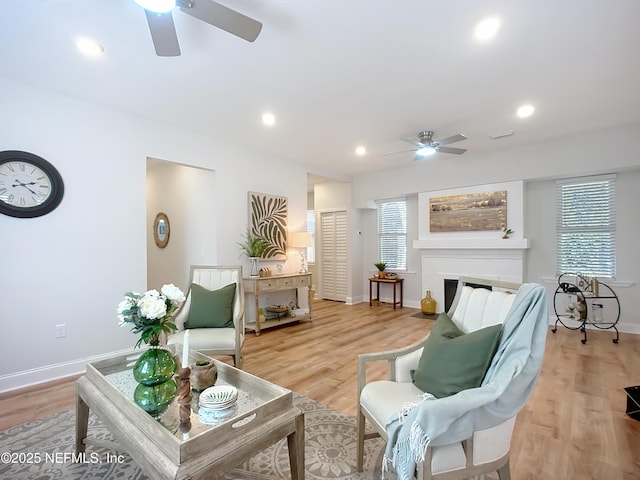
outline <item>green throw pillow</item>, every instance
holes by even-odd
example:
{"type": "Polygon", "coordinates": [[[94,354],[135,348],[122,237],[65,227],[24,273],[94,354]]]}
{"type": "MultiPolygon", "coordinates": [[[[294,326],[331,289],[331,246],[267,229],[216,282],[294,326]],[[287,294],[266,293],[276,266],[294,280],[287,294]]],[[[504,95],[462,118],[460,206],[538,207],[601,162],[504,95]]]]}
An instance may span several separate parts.
{"type": "Polygon", "coordinates": [[[490,364],[498,345],[502,328],[500,324],[491,326],[466,334],[460,330],[444,312],[438,317],[426,342],[417,368],[414,374],[414,384],[423,391],[430,393],[438,398],[449,396],[469,388],[479,387],[490,364]]]}
{"type": "Polygon", "coordinates": [[[233,327],[233,303],[237,284],[233,283],[214,291],[208,290],[197,284],[192,284],[191,289],[191,305],[187,320],[184,327],[190,329],[197,328],[216,328],[233,327]]]}

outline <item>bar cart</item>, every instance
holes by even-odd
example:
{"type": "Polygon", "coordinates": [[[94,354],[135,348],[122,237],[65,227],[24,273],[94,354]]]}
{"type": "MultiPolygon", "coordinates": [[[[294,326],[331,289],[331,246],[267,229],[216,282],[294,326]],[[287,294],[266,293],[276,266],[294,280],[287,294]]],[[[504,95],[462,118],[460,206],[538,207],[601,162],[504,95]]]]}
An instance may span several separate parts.
{"type": "Polygon", "coordinates": [[[583,334],[582,344],[587,343],[587,325],[603,330],[612,329],[617,333],[612,343],[619,343],[619,333],[616,326],[620,318],[620,301],[611,287],[595,278],[590,278],[581,274],[565,273],[558,276],[558,284],[554,296],[554,310],[556,317],[555,325],[551,332],[556,333],[559,324],[570,330],[580,330],[583,334]]]}

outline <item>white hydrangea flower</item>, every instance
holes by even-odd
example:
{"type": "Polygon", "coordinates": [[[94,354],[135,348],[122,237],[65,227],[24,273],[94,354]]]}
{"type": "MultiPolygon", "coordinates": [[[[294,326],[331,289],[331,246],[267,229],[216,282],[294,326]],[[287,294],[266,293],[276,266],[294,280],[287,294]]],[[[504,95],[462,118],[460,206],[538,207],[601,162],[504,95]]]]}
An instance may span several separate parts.
{"type": "Polygon", "coordinates": [[[172,284],[168,284],[163,286],[161,290],[162,294],[166,296],[170,301],[175,302],[180,302],[185,301],[186,298],[183,292],[179,288],[172,284]]]}
{"type": "Polygon", "coordinates": [[[118,316],[120,317],[122,316],[124,311],[130,310],[135,304],[135,300],[130,297],[125,297],[119,304],[117,308],[118,316]]]}
{"type": "Polygon", "coordinates": [[[164,297],[160,296],[157,290],[151,290],[143,295],[138,301],[137,303],[139,314],[142,317],[150,320],[162,318],[166,315],[167,309],[164,297]]]}

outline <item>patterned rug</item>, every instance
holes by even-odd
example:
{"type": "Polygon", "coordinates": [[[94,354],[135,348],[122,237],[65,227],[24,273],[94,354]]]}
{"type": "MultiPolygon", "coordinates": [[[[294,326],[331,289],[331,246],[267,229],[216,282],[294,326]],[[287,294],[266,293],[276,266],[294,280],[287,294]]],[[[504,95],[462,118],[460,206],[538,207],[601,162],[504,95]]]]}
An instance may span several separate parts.
{"type": "MultiPolygon", "coordinates": [[[[2,458],[0,465],[0,478],[16,480],[72,480],[89,479],[148,480],[135,463],[125,452],[117,452],[93,446],[87,447],[87,463],[74,462],[75,428],[75,411],[69,411],[13,427],[0,433],[0,451],[2,458]],[[90,463],[91,458],[99,458],[102,463],[90,463]],[[103,461],[108,458],[114,461],[103,461]]],[[[347,480],[380,479],[384,443],[380,438],[365,441],[365,464],[363,473],[356,472],[356,424],[355,419],[321,405],[303,396],[295,394],[294,403],[305,412],[305,458],[306,480],[334,479],[347,480]]],[[[225,480],[265,480],[290,479],[289,461],[287,443],[285,438],[220,477],[225,480]]],[[[105,440],[113,440],[112,436],[95,416],[90,415],[89,436],[105,440]]]]}

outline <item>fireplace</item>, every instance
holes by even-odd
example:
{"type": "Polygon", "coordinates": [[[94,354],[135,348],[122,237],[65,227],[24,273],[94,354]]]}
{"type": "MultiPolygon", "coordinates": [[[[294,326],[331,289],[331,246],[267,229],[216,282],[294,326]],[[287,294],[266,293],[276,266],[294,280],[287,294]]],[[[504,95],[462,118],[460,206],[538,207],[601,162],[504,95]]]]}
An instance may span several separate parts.
{"type": "Polygon", "coordinates": [[[512,248],[508,248],[510,240],[500,240],[499,248],[484,245],[480,247],[472,242],[465,248],[461,246],[453,247],[442,245],[433,246],[430,242],[414,241],[414,248],[419,249],[421,253],[422,291],[430,290],[433,298],[437,301],[437,312],[447,311],[455,295],[456,282],[461,276],[491,280],[498,280],[519,283],[524,282],[524,262],[526,250],[529,246],[524,242],[518,243],[512,248]],[[445,280],[451,280],[454,284],[450,288],[452,292],[445,296],[445,280]]]}

